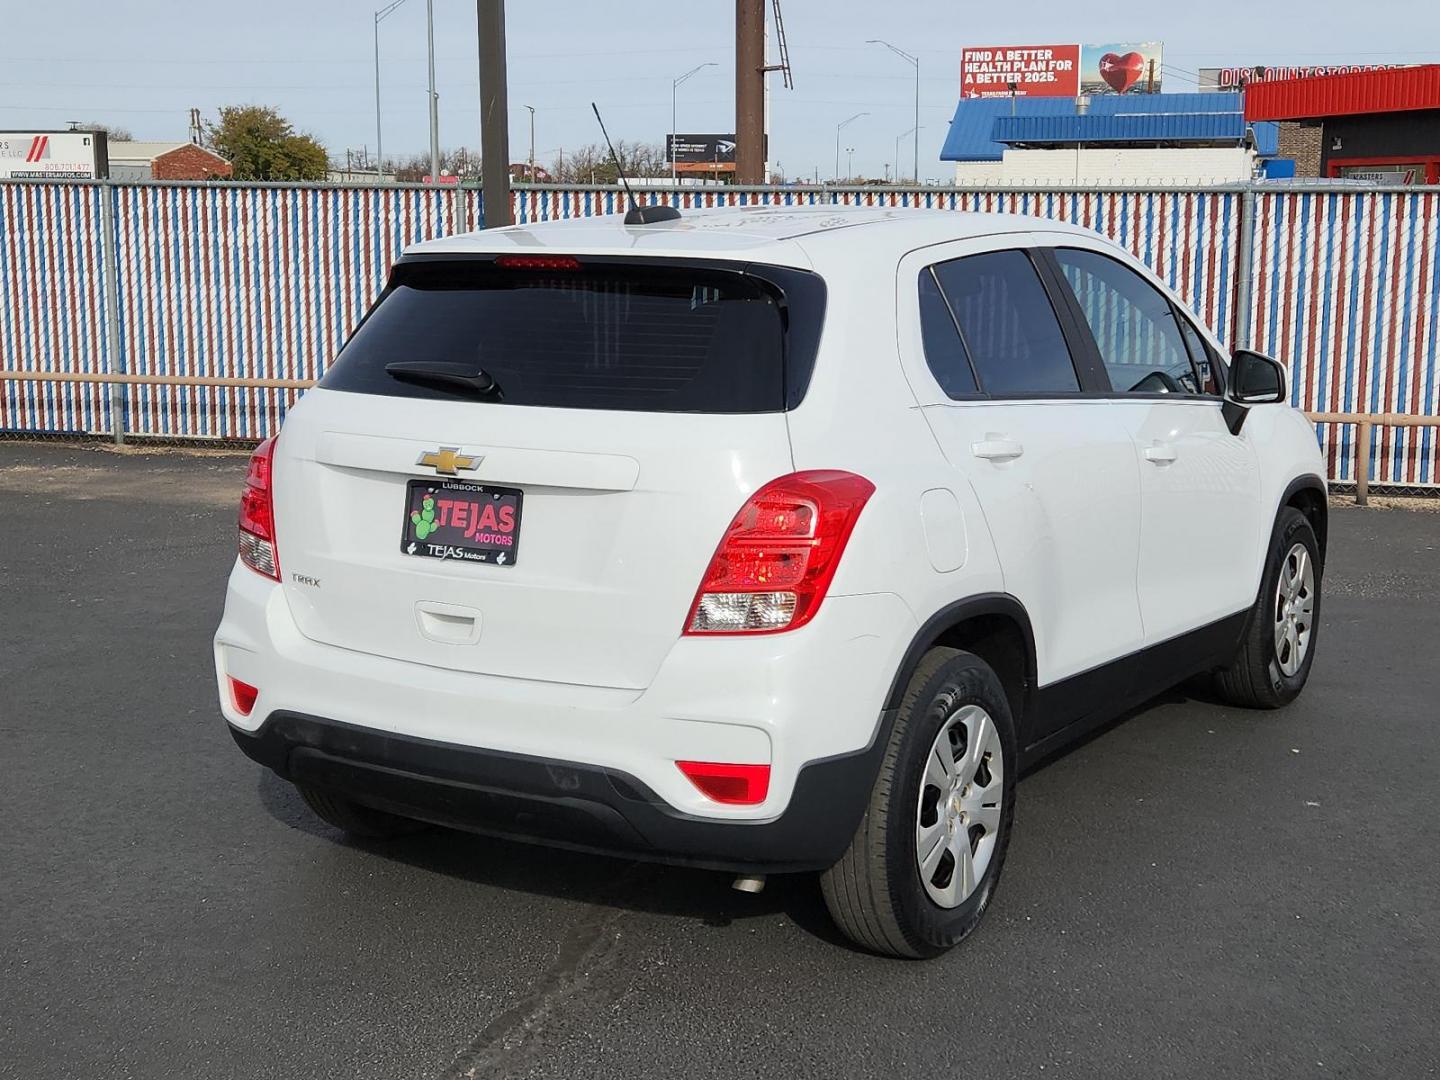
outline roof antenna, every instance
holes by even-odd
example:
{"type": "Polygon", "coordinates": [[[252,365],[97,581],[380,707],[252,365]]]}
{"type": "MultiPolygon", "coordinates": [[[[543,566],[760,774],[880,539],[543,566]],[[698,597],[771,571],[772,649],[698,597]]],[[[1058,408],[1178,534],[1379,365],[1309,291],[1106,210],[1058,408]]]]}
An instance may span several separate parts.
{"type": "Polygon", "coordinates": [[[623,174],[623,168],[610,140],[597,106],[592,101],[592,107],[606,142],[613,162],[616,168],[618,181],[625,191],[629,205],[629,209],[624,218],[624,225],[642,225],[680,219],[681,215],[676,208],[666,205],[655,205],[639,206],[623,174]]]}

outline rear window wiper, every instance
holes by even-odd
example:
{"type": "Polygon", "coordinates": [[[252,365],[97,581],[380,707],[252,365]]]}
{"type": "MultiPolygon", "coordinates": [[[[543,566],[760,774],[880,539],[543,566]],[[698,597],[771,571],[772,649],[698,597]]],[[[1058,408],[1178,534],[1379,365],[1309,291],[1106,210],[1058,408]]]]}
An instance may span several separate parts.
{"type": "Polygon", "coordinates": [[[386,373],[397,380],[448,389],[464,391],[475,397],[498,401],[503,399],[503,392],[495,379],[482,368],[472,365],[435,362],[389,362],[385,368],[386,373]]]}

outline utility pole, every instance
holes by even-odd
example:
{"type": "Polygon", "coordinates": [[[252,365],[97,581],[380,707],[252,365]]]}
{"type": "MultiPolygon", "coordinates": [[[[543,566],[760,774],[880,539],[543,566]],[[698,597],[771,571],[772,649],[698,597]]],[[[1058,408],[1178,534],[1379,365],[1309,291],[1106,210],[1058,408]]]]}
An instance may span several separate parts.
{"type": "Polygon", "coordinates": [[[535,165],[535,107],[528,105],[524,105],[529,113],[530,128],[529,132],[528,181],[534,183],[535,165]]]}
{"type": "Polygon", "coordinates": [[[438,95],[436,91],[435,57],[434,48],[433,0],[427,0],[427,37],[429,80],[430,156],[431,160],[430,173],[433,184],[440,185],[440,161],[438,119],[438,95]]]}
{"type": "Polygon", "coordinates": [[[484,228],[492,228],[511,224],[513,219],[510,198],[508,130],[508,104],[505,35],[504,0],[477,0],[477,25],[479,41],[479,66],[484,228]]]}
{"type": "Polygon", "coordinates": [[[1155,72],[1156,62],[1154,58],[1148,59],[1148,80],[1146,93],[1151,94],[1155,93],[1155,72]]]}
{"type": "Polygon", "coordinates": [[[765,0],[736,0],[736,182],[743,184],[762,183],[765,157],[764,139],[765,57],[765,0]]]}
{"type": "Polygon", "coordinates": [[[672,184],[677,182],[677,172],[675,156],[675,138],[677,130],[677,101],[678,87],[700,71],[706,68],[718,66],[716,62],[708,62],[697,66],[672,80],[672,121],[667,148],[667,155],[670,159],[672,184]]]}
{"type": "Polygon", "coordinates": [[[858,119],[869,115],[869,112],[861,112],[837,124],[836,129],[836,142],[834,174],[835,181],[839,181],[840,137],[840,132],[851,123],[858,119]]]}
{"type": "Polygon", "coordinates": [[[868,39],[866,43],[880,44],[901,57],[913,65],[915,73],[914,114],[914,129],[916,134],[913,158],[913,178],[915,183],[919,184],[918,169],[918,132],[920,128],[919,119],[921,80],[919,58],[881,39],[868,39]]]}
{"type": "Polygon", "coordinates": [[[847,181],[853,180],[854,176],[853,171],[853,159],[854,147],[846,147],[847,159],[847,181]]]}

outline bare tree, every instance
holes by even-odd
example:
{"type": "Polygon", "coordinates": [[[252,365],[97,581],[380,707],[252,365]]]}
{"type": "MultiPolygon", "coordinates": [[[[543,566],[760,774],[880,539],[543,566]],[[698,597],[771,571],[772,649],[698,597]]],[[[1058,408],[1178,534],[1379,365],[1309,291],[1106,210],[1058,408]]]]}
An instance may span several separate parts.
{"type": "MultiPolygon", "coordinates": [[[[587,145],[565,153],[563,159],[557,158],[551,166],[550,171],[556,182],[576,184],[615,184],[619,175],[605,145],[601,143],[587,145]]],[[[625,177],[668,177],[669,169],[662,145],[657,143],[628,142],[622,139],[614,144],[625,177]]]]}
{"type": "MultiPolygon", "coordinates": [[[[478,180],[480,176],[480,154],[463,147],[441,150],[440,159],[442,175],[452,175],[464,180],[478,180]]],[[[430,173],[430,156],[426,154],[413,154],[403,158],[388,160],[387,164],[399,182],[422,182],[424,177],[430,173]]]]}
{"type": "Polygon", "coordinates": [[[129,129],[115,125],[98,122],[86,122],[78,125],[75,130],[96,133],[104,133],[110,142],[122,141],[126,142],[133,141],[133,136],[129,129]]]}

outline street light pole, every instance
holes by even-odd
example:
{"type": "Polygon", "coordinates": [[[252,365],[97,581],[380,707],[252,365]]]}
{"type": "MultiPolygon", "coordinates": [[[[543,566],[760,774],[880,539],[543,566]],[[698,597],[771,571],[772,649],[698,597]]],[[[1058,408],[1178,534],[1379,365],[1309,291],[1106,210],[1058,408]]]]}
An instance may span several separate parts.
{"type": "Polygon", "coordinates": [[[677,182],[677,175],[674,144],[677,120],[677,105],[678,87],[690,78],[705,68],[718,66],[717,62],[708,62],[700,65],[675,78],[672,82],[672,121],[667,148],[667,155],[670,159],[672,184],[677,182]]]}
{"type": "Polygon", "coordinates": [[[429,86],[430,153],[432,183],[438,185],[440,181],[440,162],[438,120],[438,96],[436,90],[433,14],[433,0],[427,0],[427,34],[429,86]]]}
{"type": "Polygon", "coordinates": [[[380,66],[378,35],[379,24],[407,1],[405,0],[394,0],[389,5],[374,12],[374,48],[375,82],[376,132],[377,158],[377,183],[383,172],[383,147],[381,115],[380,66]]]}
{"type": "Polygon", "coordinates": [[[853,180],[853,159],[854,147],[846,147],[847,159],[847,180],[853,180]]]}
{"type": "MultiPolygon", "coordinates": [[[[918,132],[919,128],[913,128],[895,137],[895,157],[897,176],[897,183],[899,179],[899,149],[901,141],[910,135],[915,134],[918,142],[918,132]]],[[[918,176],[915,181],[918,185],[918,176]]]]}
{"type": "Polygon", "coordinates": [[[856,114],[841,122],[836,127],[836,143],[834,173],[834,178],[838,183],[839,177],[840,137],[841,130],[856,120],[869,115],[868,111],[856,114]]]}
{"type": "Polygon", "coordinates": [[[530,129],[528,166],[529,164],[529,174],[527,178],[530,182],[534,183],[535,161],[535,107],[528,105],[523,106],[529,111],[530,129]]]}
{"type": "Polygon", "coordinates": [[[914,119],[915,140],[913,161],[914,183],[919,184],[918,167],[918,144],[920,93],[920,67],[918,57],[911,54],[881,39],[867,39],[867,43],[880,44],[912,64],[915,70],[914,119]]]}

